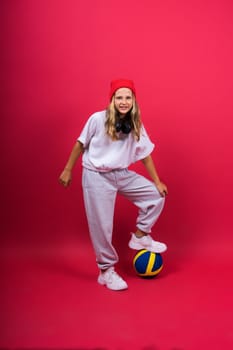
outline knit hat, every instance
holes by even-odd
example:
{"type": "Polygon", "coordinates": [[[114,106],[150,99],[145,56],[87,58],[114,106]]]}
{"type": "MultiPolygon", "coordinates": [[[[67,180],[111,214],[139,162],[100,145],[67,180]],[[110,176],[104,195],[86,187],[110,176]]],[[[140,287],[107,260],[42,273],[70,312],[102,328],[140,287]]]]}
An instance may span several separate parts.
{"type": "Polygon", "coordinates": [[[116,91],[117,90],[120,88],[129,88],[133,93],[136,97],[136,92],[134,84],[132,80],[122,79],[119,79],[111,81],[110,90],[110,99],[111,101],[112,97],[116,91]]]}

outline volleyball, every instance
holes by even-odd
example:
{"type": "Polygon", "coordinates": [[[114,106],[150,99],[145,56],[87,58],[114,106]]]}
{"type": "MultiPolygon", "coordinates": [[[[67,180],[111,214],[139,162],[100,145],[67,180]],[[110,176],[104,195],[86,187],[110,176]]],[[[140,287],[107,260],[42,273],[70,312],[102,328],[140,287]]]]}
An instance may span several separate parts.
{"type": "Polygon", "coordinates": [[[136,272],[136,274],[142,277],[153,277],[159,274],[163,267],[163,262],[161,254],[157,253],[151,252],[145,249],[141,249],[143,250],[138,251],[134,257],[133,262],[133,266],[136,272]]]}

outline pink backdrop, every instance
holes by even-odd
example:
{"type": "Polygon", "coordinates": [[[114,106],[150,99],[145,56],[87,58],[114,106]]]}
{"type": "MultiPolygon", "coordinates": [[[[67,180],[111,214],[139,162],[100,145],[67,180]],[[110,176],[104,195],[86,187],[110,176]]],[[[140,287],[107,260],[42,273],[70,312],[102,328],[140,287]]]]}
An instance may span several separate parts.
{"type": "MultiPolygon", "coordinates": [[[[1,129],[1,200],[2,232],[1,259],[4,270],[4,283],[1,313],[3,323],[0,347],[60,348],[114,344],[110,349],[142,349],[141,345],[158,344],[158,349],[227,349],[232,347],[232,294],[231,289],[232,255],[233,137],[233,0],[163,0],[126,1],[100,0],[85,1],[65,0],[2,0],[0,4],[2,35],[1,72],[2,76],[1,129]],[[125,294],[113,295],[96,284],[96,265],[89,238],[83,204],[81,184],[81,159],[76,165],[72,187],[66,190],[58,184],[58,179],[72,147],[90,113],[106,108],[108,101],[110,79],[124,77],[134,80],[145,126],[157,147],[153,155],[160,176],[168,186],[169,193],[164,211],[155,229],[158,238],[168,244],[169,249],[166,254],[164,273],[158,283],[144,284],[130,272],[128,243],[130,231],[134,229],[136,209],[123,199],[117,198],[114,238],[122,261],[122,270],[132,288],[125,294]],[[153,332],[148,332],[147,322],[149,316],[153,332]],[[144,296],[143,303],[138,304],[139,296],[144,296]]],[[[141,163],[131,167],[145,174],[141,163]]]]}
{"type": "MultiPolygon", "coordinates": [[[[108,101],[109,83],[112,78],[123,77],[134,79],[136,85],[144,123],[157,147],[154,158],[161,177],[167,183],[169,190],[166,207],[158,225],[161,239],[166,240],[176,251],[180,246],[187,245],[189,253],[196,247],[208,249],[216,244],[223,249],[228,249],[232,234],[232,221],[231,214],[233,162],[232,115],[233,110],[232,87],[233,76],[232,59],[233,4],[230,0],[216,1],[146,1],[144,5],[133,1],[88,1],[81,4],[77,1],[5,1],[1,2],[4,29],[3,38],[2,72],[3,76],[2,133],[2,187],[4,224],[4,232],[15,239],[55,239],[59,236],[79,235],[79,227],[84,228],[86,224],[81,194],[81,166],[79,162],[74,173],[73,187],[68,192],[58,186],[57,180],[70,151],[85,121],[91,113],[104,108],[108,101]]],[[[127,229],[133,229],[135,213],[133,209],[124,215],[128,204],[123,200],[117,210],[120,217],[129,223],[127,229]]],[[[144,172],[140,164],[135,169],[144,172]]]]}

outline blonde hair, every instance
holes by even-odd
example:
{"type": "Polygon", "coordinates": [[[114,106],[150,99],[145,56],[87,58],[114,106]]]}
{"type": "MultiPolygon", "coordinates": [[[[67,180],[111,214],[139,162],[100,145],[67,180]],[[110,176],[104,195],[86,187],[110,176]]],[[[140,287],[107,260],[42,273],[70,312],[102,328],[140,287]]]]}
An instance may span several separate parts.
{"type": "MultiPolygon", "coordinates": [[[[108,134],[113,141],[114,141],[119,139],[119,135],[117,133],[115,126],[118,114],[118,113],[115,108],[114,103],[114,96],[113,96],[109,105],[106,112],[106,120],[105,124],[107,136],[108,134]]],[[[140,137],[141,127],[142,123],[141,122],[141,115],[139,107],[134,96],[133,97],[133,104],[132,108],[129,113],[130,119],[132,126],[132,133],[133,133],[136,140],[139,141],[140,137]]]]}

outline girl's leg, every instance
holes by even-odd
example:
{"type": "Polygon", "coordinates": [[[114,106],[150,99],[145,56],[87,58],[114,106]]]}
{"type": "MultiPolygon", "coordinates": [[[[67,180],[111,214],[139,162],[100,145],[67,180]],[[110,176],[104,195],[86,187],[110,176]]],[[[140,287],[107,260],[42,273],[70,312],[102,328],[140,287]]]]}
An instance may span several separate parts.
{"type": "Polygon", "coordinates": [[[110,176],[108,176],[104,173],[100,173],[84,169],[83,170],[83,177],[82,181],[83,189],[84,201],[91,240],[95,251],[98,267],[102,270],[108,269],[110,267],[115,265],[118,260],[118,256],[116,251],[112,244],[113,219],[116,195],[116,189],[110,176]]]}
{"type": "Polygon", "coordinates": [[[160,194],[155,185],[150,181],[144,177],[134,172],[127,170],[127,174],[122,182],[119,192],[136,205],[139,209],[138,215],[136,223],[137,228],[142,232],[147,234],[151,232],[151,230],[155,223],[158,219],[161,213],[164,206],[165,200],[160,194]]]}
{"type": "Polygon", "coordinates": [[[119,192],[122,194],[132,202],[139,208],[139,211],[136,223],[137,228],[137,232],[138,237],[133,233],[129,243],[129,247],[136,250],[145,249],[156,253],[160,253],[164,252],[167,248],[166,244],[153,240],[149,234],[153,226],[158,219],[160,215],[163,208],[165,199],[160,194],[155,185],[150,181],[144,177],[133,172],[127,170],[123,178],[119,192]]]}

